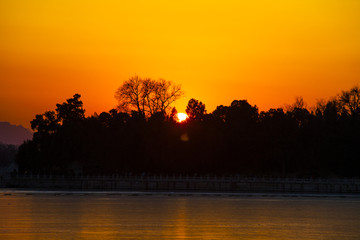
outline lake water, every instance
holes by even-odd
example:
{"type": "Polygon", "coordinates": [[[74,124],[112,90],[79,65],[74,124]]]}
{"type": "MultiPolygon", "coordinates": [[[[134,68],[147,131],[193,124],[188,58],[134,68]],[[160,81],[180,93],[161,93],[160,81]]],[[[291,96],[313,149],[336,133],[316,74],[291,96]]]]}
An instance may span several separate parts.
{"type": "Polygon", "coordinates": [[[157,239],[259,239],[302,239],[360,239],[360,197],[327,197],[276,195],[214,195],[194,194],[190,195],[170,194],[100,193],[92,192],[88,193],[74,192],[46,192],[0,191],[0,240],[53,239],[157,239]]]}

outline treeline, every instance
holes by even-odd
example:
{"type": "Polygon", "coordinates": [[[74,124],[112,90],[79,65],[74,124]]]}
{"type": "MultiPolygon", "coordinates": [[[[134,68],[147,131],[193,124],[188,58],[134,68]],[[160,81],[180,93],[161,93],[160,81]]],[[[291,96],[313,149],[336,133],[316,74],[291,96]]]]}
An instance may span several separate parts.
{"type": "Polygon", "coordinates": [[[4,144],[0,142],[0,172],[3,170],[8,168],[15,163],[16,156],[17,152],[17,146],[10,144],[4,144]]]}
{"type": "Polygon", "coordinates": [[[21,173],[28,172],[44,174],[126,174],[229,174],[316,177],[360,177],[360,89],[356,86],[349,91],[345,91],[328,101],[319,102],[314,108],[308,109],[300,97],[292,106],[259,112],[258,108],[244,100],[235,100],[228,106],[218,106],[212,113],[207,113],[203,103],[192,98],[189,102],[186,111],[189,118],[180,124],[176,120],[176,110],[155,112],[147,115],[140,111],[132,110],[130,112],[115,110],[87,117],[78,93],[61,104],[57,104],[55,111],[49,111],[39,115],[30,123],[35,132],[33,140],[25,142],[19,149],[17,161],[21,173]]]}

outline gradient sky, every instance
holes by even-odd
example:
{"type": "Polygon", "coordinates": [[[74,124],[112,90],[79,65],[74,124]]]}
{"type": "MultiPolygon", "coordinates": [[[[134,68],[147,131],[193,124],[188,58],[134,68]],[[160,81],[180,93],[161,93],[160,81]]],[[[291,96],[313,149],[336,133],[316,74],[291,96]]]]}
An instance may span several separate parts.
{"type": "Polygon", "coordinates": [[[195,98],[204,102],[209,112],[219,105],[229,105],[234,99],[247,99],[251,105],[255,104],[262,110],[267,110],[271,107],[280,107],[294,102],[295,96],[302,96],[309,105],[314,105],[317,99],[326,99],[352,87],[360,82],[360,0],[324,0],[264,1],[254,0],[242,1],[150,0],[138,1],[104,0],[100,1],[82,0],[0,0],[0,120],[23,125],[27,127],[36,114],[55,109],[55,104],[63,102],[75,93],[81,93],[87,115],[107,111],[116,106],[114,92],[121,83],[137,73],[140,77],[161,78],[181,84],[186,95],[175,104],[179,112],[184,112],[189,98],[195,98]]]}

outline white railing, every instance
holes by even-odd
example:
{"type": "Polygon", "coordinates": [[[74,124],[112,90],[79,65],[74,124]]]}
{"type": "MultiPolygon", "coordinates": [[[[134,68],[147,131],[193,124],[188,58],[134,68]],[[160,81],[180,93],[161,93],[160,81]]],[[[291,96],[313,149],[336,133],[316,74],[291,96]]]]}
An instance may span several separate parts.
{"type": "Polygon", "coordinates": [[[105,190],[120,190],[153,191],[203,191],[236,192],[295,192],[304,193],[308,192],[315,193],[351,193],[355,194],[360,193],[360,179],[338,179],[334,178],[330,179],[292,178],[266,177],[253,177],[236,175],[234,176],[213,176],[207,175],[203,176],[173,175],[169,176],[159,175],[152,175],[148,176],[142,175],[105,175],[91,176],[87,175],[73,176],[64,176],[44,175],[26,174],[24,175],[13,175],[10,179],[1,179],[1,187],[7,187],[38,188],[92,190],[90,189],[105,190]]]}

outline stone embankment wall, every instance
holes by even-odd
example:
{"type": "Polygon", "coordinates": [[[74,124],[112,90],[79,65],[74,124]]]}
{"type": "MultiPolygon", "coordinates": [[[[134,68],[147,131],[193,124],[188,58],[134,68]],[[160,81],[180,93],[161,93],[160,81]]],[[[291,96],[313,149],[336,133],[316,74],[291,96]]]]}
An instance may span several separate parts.
{"type": "Polygon", "coordinates": [[[22,176],[13,176],[7,179],[1,179],[0,187],[17,188],[46,189],[71,190],[93,190],[116,191],[155,191],[204,192],[263,193],[267,192],[282,193],[335,193],[360,194],[360,179],[310,179],[288,178],[272,178],[242,177],[238,176],[232,177],[191,177],[175,176],[171,177],[155,176],[81,176],[74,177],[64,176],[51,176],[26,175],[22,176]]]}

